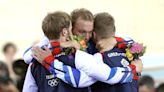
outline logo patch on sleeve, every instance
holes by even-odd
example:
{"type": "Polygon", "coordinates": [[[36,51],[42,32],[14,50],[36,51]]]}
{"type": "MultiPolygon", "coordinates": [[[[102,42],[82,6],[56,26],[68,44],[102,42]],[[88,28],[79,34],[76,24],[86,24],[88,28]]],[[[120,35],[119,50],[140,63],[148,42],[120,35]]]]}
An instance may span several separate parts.
{"type": "Polygon", "coordinates": [[[122,59],[121,62],[121,64],[124,66],[122,67],[126,67],[130,64],[129,63],[126,59],[122,59]]]}

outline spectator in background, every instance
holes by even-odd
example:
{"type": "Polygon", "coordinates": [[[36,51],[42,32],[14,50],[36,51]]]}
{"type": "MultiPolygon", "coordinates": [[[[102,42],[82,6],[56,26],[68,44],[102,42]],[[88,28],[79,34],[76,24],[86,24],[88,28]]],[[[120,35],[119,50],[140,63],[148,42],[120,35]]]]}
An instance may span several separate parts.
{"type": "Polygon", "coordinates": [[[161,84],[157,87],[156,92],[164,92],[164,83],[161,84]]]}
{"type": "Polygon", "coordinates": [[[155,85],[153,84],[155,84],[154,80],[151,76],[145,75],[146,76],[142,76],[139,80],[139,92],[155,92],[155,85]]]}
{"type": "Polygon", "coordinates": [[[0,84],[8,82],[6,81],[10,79],[8,68],[6,64],[1,61],[0,62],[0,84]]]}
{"type": "Polygon", "coordinates": [[[8,68],[6,64],[0,61],[0,92],[19,92],[17,88],[16,88],[14,84],[10,78],[9,74],[10,76],[8,68]]]}
{"type": "Polygon", "coordinates": [[[16,79],[16,76],[14,72],[13,71],[12,65],[15,58],[15,56],[17,49],[15,45],[15,44],[8,42],[10,43],[6,43],[3,48],[3,53],[5,57],[5,60],[4,60],[8,67],[11,79],[14,80],[16,79]]]}
{"type": "Polygon", "coordinates": [[[26,73],[28,66],[29,65],[25,63],[23,59],[17,59],[19,60],[15,60],[13,63],[13,69],[16,75],[18,76],[16,81],[17,85],[16,85],[20,92],[22,91],[23,86],[25,78],[26,73]]]}

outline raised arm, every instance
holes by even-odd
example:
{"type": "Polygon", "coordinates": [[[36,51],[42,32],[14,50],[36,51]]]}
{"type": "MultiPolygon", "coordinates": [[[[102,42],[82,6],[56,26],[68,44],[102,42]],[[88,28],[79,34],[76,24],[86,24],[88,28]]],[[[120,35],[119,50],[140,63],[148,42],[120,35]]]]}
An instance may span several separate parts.
{"type": "Polygon", "coordinates": [[[89,76],[85,73],[69,66],[65,65],[61,62],[58,60],[53,57],[55,56],[52,56],[51,51],[47,48],[45,48],[45,50],[40,49],[42,48],[37,47],[33,47],[33,55],[34,53],[33,57],[36,58],[37,61],[41,63],[44,67],[57,77],[64,81],[64,82],[69,84],[74,87],[80,87],[78,88],[87,87],[91,85],[97,81],[93,78],[89,76]]]}
{"type": "MultiPolygon", "coordinates": [[[[36,60],[32,57],[32,46],[30,47],[24,52],[23,57],[23,58],[26,64],[27,63],[28,64],[36,60]]],[[[37,44],[35,46],[41,47],[41,48],[48,45],[49,43],[49,41],[47,37],[43,37],[45,38],[41,39],[41,41],[37,44]]]]}
{"type": "MultiPolygon", "coordinates": [[[[73,78],[75,78],[72,80],[81,79],[85,79],[83,80],[75,83],[79,83],[78,86],[78,87],[82,87],[86,86],[81,84],[87,83],[85,81],[89,82],[88,81],[88,79],[90,80],[97,79],[104,82],[111,84],[119,83],[119,82],[123,83],[127,82],[131,82],[133,78],[133,75],[131,71],[130,67],[122,68],[121,67],[113,68],[108,67],[106,64],[102,63],[101,62],[99,68],[101,68],[102,69],[95,69],[94,71],[94,68],[96,68],[97,63],[93,63],[94,65],[94,67],[89,67],[93,65],[90,62],[89,64],[90,60],[92,60],[91,62],[96,62],[95,60],[91,59],[88,58],[88,56],[83,56],[83,54],[81,54],[82,57],[80,58],[85,58],[86,61],[84,61],[86,63],[82,63],[82,66],[77,66],[78,64],[76,63],[76,67],[80,69],[79,70],[72,68],[69,66],[64,65],[62,64],[64,63],[60,62],[52,56],[50,51],[46,48],[46,50],[45,51],[41,49],[37,48],[35,49],[39,49],[33,52],[37,54],[35,54],[35,57],[39,62],[43,64],[43,66],[47,68],[50,71],[55,74],[60,74],[56,76],[59,77],[59,76],[64,80],[61,76],[65,76],[63,77],[66,78],[66,81],[64,82],[71,84],[75,82],[70,82],[70,79],[73,78]],[[85,65],[87,62],[88,61],[87,67],[85,69],[85,65]],[[38,52],[43,54],[39,54],[37,55],[38,52]],[[92,77],[88,77],[88,75],[90,76],[92,77]],[[102,68],[103,66],[105,68],[102,68]],[[73,76],[75,77],[70,77],[73,76]]],[[[94,83],[90,82],[88,83],[91,83],[86,85],[88,86],[94,83]]],[[[88,54],[90,58],[94,58],[93,57],[91,54],[92,57],[88,54]]],[[[75,57],[75,62],[76,62],[76,58],[75,57]]],[[[79,61],[82,62],[84,62],[83,61],[79,61]]],[[[79,62],[78,60],[77,62],[79,62]]],[[[76,86],[77,88],[77,85],[76,86]]]]}
{"type": "Polygon", "coordinates": [[[98,81],[93,78],[89,76],[85,73],[69,66],[65,65],[61,62],[56,59],[54,61],[53,57],[48,57],[46,60],[45,58],[46,62],[42,63],[43,66],[57,77],[64,81],[66,83],[70,84],[71,86],[80,88],[87,87],[95,83],[96,81],[98,81]]]}
{"type": "Polygon", "coordinates": [[[119,82],[124,83],[129,82],[134,78],[136,77],[136,69],[135,65],[131,65],[127,67],[117,67],[111,68],[107,65],[104,63],[103,62],[102,55],[99,53],[95,54],[94,56],[82,51],[77,50],[75,56],[76,56],[75,59],[75,64],[76,68],[83,71],[89,75],[90,76],[100,81],[102,81],[110,84],[119,83],[119,82]]]}

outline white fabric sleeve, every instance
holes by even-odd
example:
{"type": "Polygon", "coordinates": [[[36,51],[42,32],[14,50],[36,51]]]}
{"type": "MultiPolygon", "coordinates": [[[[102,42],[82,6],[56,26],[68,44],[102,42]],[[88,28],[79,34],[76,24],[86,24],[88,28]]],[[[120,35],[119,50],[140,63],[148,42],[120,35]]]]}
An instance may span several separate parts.
{"type": "Polygon", "coordinates": [[[87,87],[95,83],[96,81],[98,81],[93,78],[89,76],[85,73],[82,71],[80,71],[76,69],[69,66],[65,65],[61,62],[57,60],[54,60],[49,69],[50,72],[56,75],[56,77],[57,77],[62,80],[66,83],[70,84],[71,86],[80,88],[87,87]]]}
{"type": "Polygon", "coordinates": [[[38,92],[38,88],[35,81],[31,72],[31,68],[32,62],[28,67],[28,68],[25,79],[22,92],[38,92]]]}
{"type": "MultiPolygon", "coordinates": [[[[32,51],[31,50],[32,46],[30,47],[24,52],[23,57],[23,58],[26,64],[27,62],[27,64],[31,63],[34,58],[32,56],[32,51]]],[[[34,46],[44,47],[42,46],[47,46],[49,43],[49,41],[47,37],[43,37],[45,38],[41,39],[41,41],[37,44],[34,46]]]]}
{"type": "Polygon", "coordinates": [[[82,51],[78,50],[77,49],[75,56],[75,64],[76,68],[83,71],[90,76],[100,81],[105,82],[109,84],[115,84],[120,82],[121,83],[131,82],[133,78],[133,75],[131,71],[130,67],[117,67],[111,68],[107,65],[104,63],[103,62],[102,55],[99,53],[95,54],[94,56],[82,51]]]}

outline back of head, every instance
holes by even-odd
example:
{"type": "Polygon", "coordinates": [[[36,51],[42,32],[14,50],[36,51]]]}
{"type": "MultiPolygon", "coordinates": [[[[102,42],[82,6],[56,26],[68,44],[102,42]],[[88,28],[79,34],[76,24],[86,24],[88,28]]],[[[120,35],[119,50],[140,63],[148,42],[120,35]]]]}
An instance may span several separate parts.
{"type": "Polygon", "coordinates": [[[139,87],[141,91],[142,89],[142,87],[147,87],[144,89],[149,90],[149,92],[154,92],[155,88],[154,84],[155,84],[154,80],[151,76],[145,75],[146,76],[142,76],[139,80],[139,87]]]}
{"type": "Polygon", "coordinates": [[[164,92],[164,83],[160,84],[157,88],[156,92],[164,92]]]}
{"type": "Polygon", "coordinates": [[[3,53],[7,53],[8,50],[11,46],[15,51],[16,53],[16,47],[13,43],[9,42],[5,44],[3,48],[3,53]]]}
{"type": "Polygon", "coordinates": [[[69,28],[70,26],[71,20],[70,16],[66,13],[61,11],[56,11],[58,12],[50,13],[44,18],[44,19],[42,23],[42,28],[45,35],[46,37],[47,35],[48,39],[52,40],[57,39],[59,39],[60,35],[61,32],[63,28],[69,28]]]}
{"type": "Polygon", "coordinates": [[[19,90],[22,91],[23,86],[25,78],[26,72],[27,72],[28,64],[25,63],[23,59],[18,59],[14,61],[13,64],[13,69],[16,75],[19,77],[16,82],[17,82],[17,85],[16,85],[19,90]]]}
{"type": "Polygon", "coordinates": [[[3,48],[3,52],[6,60],[5,59],[5,63],[7,61],[8,62],[12,62],[14,60],[14,56],[15,56],[17,50],[16,45],[10,42],[9,42],[5,44],[3,48]]]}
{"type": "Polygon", "coordinates": [[[18,59],[14,61],[12,67],[13,65],[13,69],[15,73],[15,74],[21,77],[24,77],[26,73],[28,66],[29,65],[25,63],[23,59],[18,59]]]}
{"type": "Polygon", "coordinates": [[[146,85],[151,88],[154,87],[154,80],[151,76],[145,75],[146,76],[142,76],[139,80],[139,86],[146,85]]]}
{"type": "Polygon", "coordinates": [[[89,10],[82,8],[78,9],[76,9],[71,12],[72,25],[74,28],[74,26],[79,18],[80,18],[87,21],[94,21],[94,19],[93,15],[89,10]]]}
{"type": "Polygon", "coordinates": [[[95,15],[94,20],[94,31],[99,38],[101,39],[108,38],[113,36],[115,32],[115,28],[114,19],[110,14],[103,12],[104,13],[99,13],[95,15]]]}

